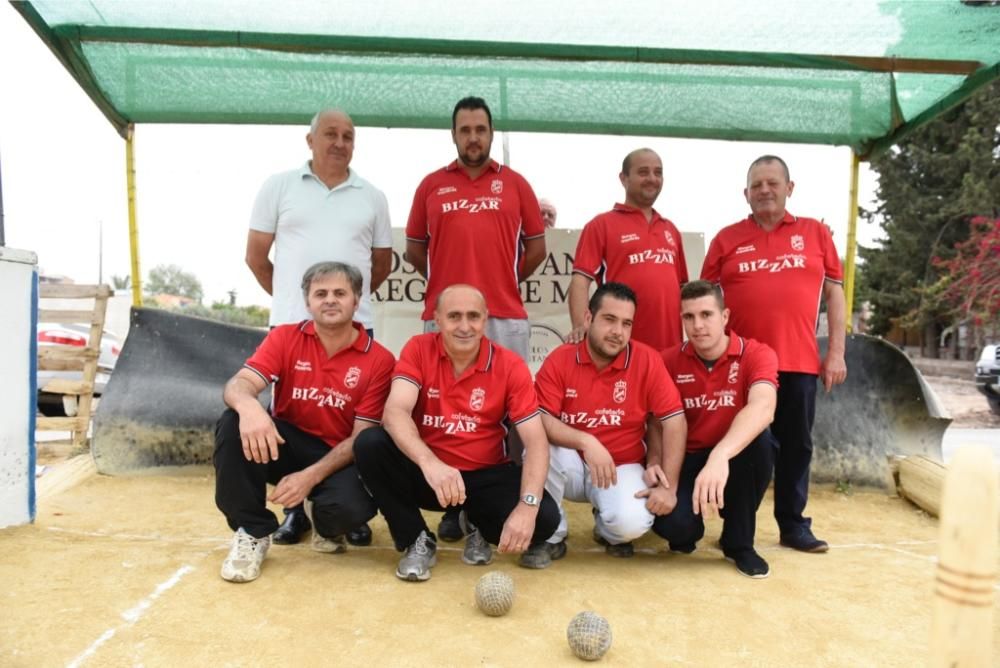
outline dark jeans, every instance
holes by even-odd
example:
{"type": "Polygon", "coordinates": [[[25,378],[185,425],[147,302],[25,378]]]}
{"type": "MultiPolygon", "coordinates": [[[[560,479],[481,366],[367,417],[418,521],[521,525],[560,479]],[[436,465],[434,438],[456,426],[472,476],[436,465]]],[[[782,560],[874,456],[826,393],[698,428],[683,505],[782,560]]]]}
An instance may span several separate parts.
{"type": "MultiPolygon", "coordinates": [[[[738,551],[753,547],[756,524],[756,513],[770,481],[776,443],[769,431],[765,430],[743,450],[729,461],[729,475],[724,491],[724,508],[719,512],[724,521],[720,544],[724,549],[738,551]]],[[[677,507],[669,514],[655,517],[652,529],[656,534],[665,539],[674,547],[692,546],[704,536],[703,516],[694,514],[692,497],[695,480],[707,461],[711,449],[685,454],[678,487],[677,507]]]]}
{"type": "MultiPolygon", "coordinates": [[[[427,483],[419,467],[402,452],[383,428],[375,427],[360,433],[354,445],[355,459],[363,481],[372,494],[387,523],[397,549],[401,551],[413,544],[421,531],[430,532],[419,509],[444,511],[431,487],[427,483]]],[[[487,541],[495,545],[499,543],[504,522],[520,501],[521,467],[510,463],[478,470],[461,472],[466,490],[466,499],[463,505],[469,521],[476,526],[487,541]]],[[[531,545],[543,542],[556,530],[560,517],[559,510],[553,499],[546,492],[541,500],[531,545]]]]}
{"type": "Polygon", "coordinates": [[[815,415],[815,401],[817,389],[817,375],[789,372],[780,372],[775,417],[770,428],[778,443],[774,472],[774,515],[782,535],[797,535],[811,528],[811,519],[803,516],[808,496],[810,466],[813,448],[811,433],[815,415]]]}
{"type": "MultiPolygon", "coordinates": [[[[241,527],[251,535],[260,538],[272,533],[280,526],[275,516],[266,506],[266,484],[275,484],[284,476],[304,469],[325,456],[331,449],[324,441],[281,420],[273,420],[285,443],[279,446],[279,459],[265,464],[248,461],[243,453],[239,432],[239,416],[233,409],[226,409],[217,424],[215,449],[213,459],[216,471],[216,504],[226,517],[228,524],[234,531],[241,527]]],[[[315,486],[309,495],[313,505],[314,530],[326,538],[342,535],[366,522],[376,514],[377,508],[362,484],[355,466],[350,465],[334,473],[315,486]]]]}

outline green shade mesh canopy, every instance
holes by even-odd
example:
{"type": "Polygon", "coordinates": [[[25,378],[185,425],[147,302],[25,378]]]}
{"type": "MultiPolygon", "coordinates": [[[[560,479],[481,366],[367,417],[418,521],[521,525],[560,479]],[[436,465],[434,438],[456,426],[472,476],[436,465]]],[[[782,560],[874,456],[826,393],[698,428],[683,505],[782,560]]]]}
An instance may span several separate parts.
{"type": "Polygon", "coordinates": [[[725,1],[635,0],[624,4],[593,0],[428,2],[387,0],[341,1],[45,0],[13,3],[120,132],[130,123],[305,123],[318,108],[336,106],[346,109],[360,126],[448,128],[453,102],[466,95],[481,95],[492,105],[496,127],[501,130],[668,136],[849,145],[863,156],[882,149],[1000,75],[1000,3],[951,0],[725,1]]]}

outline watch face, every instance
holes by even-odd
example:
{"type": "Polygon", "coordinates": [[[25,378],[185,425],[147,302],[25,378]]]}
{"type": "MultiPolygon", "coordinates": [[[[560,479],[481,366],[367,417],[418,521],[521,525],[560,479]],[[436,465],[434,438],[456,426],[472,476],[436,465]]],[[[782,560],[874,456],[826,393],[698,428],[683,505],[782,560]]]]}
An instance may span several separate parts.
{"type": "Polygon", "coordinates": [[[522,501],[526,504],[532,506],[536,506],[539,502],[537,497],[531,494],[527,494],[522,497],[522,501]]]}

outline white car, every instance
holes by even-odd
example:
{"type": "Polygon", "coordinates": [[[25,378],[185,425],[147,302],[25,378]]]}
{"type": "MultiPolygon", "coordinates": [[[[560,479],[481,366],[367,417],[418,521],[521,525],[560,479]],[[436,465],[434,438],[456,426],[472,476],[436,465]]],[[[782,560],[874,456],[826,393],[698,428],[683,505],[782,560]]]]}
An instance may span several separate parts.
{"type": "MultiPolygon", "coordinates": [[[[53,393],[44,391],[46,384],[53,379],[81,379],[81,371],[63,371],[39,370],[37,374],[38,400],[38,411],[47,416],[74,416],[77,412],[77,400],[75,396],[53,393]]],[[[39,323],[37,330],[37,340],[39,349],[51,345],[74,346],[83,347],[87,345],[90,329],[87,325],[39,323]]],[[[94,397],[99,397],[103,392],[120,354],[122,343],[118,336],[106,330],[102,333],[101,346],[95,383],[94,397]]]]}
{"type": "Polygon", "coordinates": [[[1000,345],[988,345],[984,347],[976,366],[976,375],[975,380],[977,389],[985,395],[993,413],[1000,416],[1000,345]]]}

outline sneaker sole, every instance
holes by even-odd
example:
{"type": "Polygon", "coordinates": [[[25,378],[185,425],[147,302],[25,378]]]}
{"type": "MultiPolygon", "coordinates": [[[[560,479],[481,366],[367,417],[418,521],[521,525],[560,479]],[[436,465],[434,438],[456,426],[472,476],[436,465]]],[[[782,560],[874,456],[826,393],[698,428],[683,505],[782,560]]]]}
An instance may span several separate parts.
{"type": "Polygon", "coordinates": [[[747,573],[740,569],[736,564],[735,560],[729,557],[724,557],[726,561],[727,561],[733,564],[738,573],[742,575],[751,579],[764,579],[769,578],[770,570],[762,574],[753,574],[747,573]]]}
{"type": "Polygon", "coordinates": [[[430,579],[431,575],[430,569],[436,565],[436,554],[429,562],[427,571],[423,574],[413,573],[402,574],[397,567],[396,576],[402,580],[412,582],[421,582],[430,579]]]}
{"type": "Polygon", "coordinates": [[[330,554],[342,554],[347,552],[347,547],[344,545],[335,544],[331,546],[327,544],[312,544],[311,549],[316,552],[330,554]]]}
{"type": "Polygon", "coordinates": [[[253,577],[248,577],[238,574],[233,574],[228,578],[225,573],[219,573],[223,580],[234,583],[244,583],[251,582],[259,578],[259,574],[253,577]]]}
{"type": "Polygon", "coordinates": [[[468,565],[473,566],[483,566],[491,564],[493,561],[493,555],[491,554],[489,558],[484,561],[481,559],[468,559],[464,554],[461,558],[462,562],[468,565]]]}

